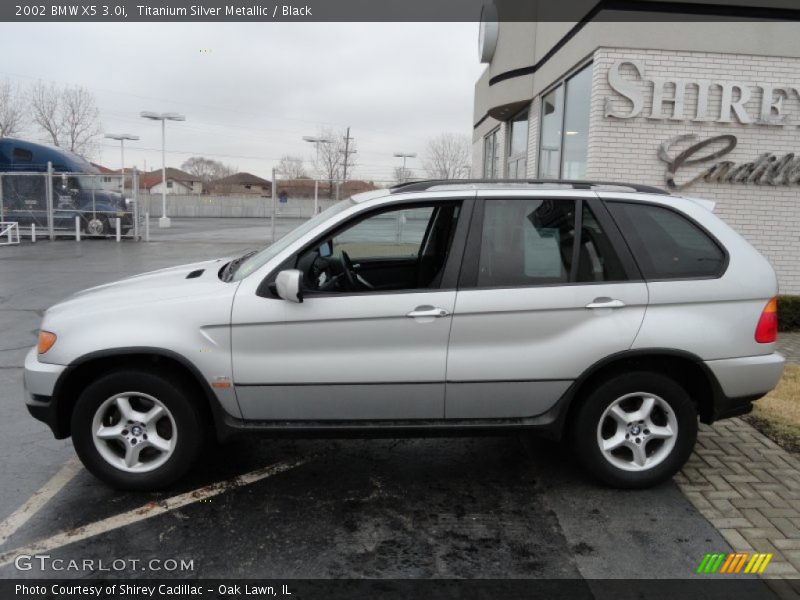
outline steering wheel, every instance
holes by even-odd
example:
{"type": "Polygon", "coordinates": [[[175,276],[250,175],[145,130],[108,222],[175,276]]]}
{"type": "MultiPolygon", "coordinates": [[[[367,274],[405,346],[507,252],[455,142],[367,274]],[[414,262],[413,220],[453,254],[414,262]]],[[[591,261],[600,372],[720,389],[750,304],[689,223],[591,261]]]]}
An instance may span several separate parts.
{"type": "Polygon", "coordinates": [[[342,250],[341,253],[342,259],[343,273],[351,290],[366,289],[374,289],[374,287],[357,274],[352,261],[346,251],[342,250]]]}

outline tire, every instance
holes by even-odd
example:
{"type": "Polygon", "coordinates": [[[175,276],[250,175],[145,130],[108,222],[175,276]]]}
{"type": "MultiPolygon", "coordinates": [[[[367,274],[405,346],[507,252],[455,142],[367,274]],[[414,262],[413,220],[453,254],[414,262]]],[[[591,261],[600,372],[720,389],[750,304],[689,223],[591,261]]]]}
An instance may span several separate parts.
{"type": "Polygon", "coordinates": [[[157,373],[130,369],[115,371],[100,377],[88,385],[79,396],[71,418],[72,441],[76,452],[86,468],[96,476],[114,488],[126,490],[151,491],[167,487],[180,479],[195,462],[202,448],[207,427],[200,407],[193,402],[182,383],[157,373]]]}
{"type": "Polygon", "coordinates": [[[84,222],[84,234],[89,235],[104,236],[109,234],[111,230],[109,221],[107,217],[103,215],[99,215],[88,219],[84,222]]]}
{"type": "Polygon", "coordinates": [[[688,460],[696,441],[698,422],[695,404],[683,387],[668,377],[657,372],[639,371],[617,375],[604,381],[587,396],[577,410],[572,426],[572,444],[578,460],[589,473],[608,485],[619,488],[646,488],[670,479],[688,460]]]}

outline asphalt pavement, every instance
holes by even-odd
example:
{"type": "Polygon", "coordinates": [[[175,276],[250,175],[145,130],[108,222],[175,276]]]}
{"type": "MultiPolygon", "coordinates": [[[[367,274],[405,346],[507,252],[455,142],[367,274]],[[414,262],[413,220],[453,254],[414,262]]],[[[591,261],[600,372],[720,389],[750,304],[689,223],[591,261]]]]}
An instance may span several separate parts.
{"type": "MultiPolygon", "coordinates": [[[[54,441],[47,427],[30,418],[24,406],[20,368],[27,348],[33,345],[42,310],[75,291],[144,271],[241,252],[269,241],[268,220],[175,219],[171,230],[153,230],[151,243],[105,240],[40,242],[0,248],[0,452],[3,456],[0,497],[0,577],[80,577],[108,575],[98,569],[87,571],[20,570],[13,560],[18,554],[44,552],[55,558],[98,561],[120,559],[141,561],[114,574],[118,576],[153,576],[146,565],[150,559],[191,562],[191,568],[156,572],[161,577],[417,578],[678,578],[691,577],[705,553],[733,550],[672,482],[644,491],[616,491],[597,484],[577,467],[562,444],[519,437],[493,437],[369,440],[277,440],[250,438],[207,449],[200,464],[176,488],[155,494],[114,492],[75,464],[70,440],[54,441]]],[[[280,222],[279,235],[296,223],[280,222]]]]}

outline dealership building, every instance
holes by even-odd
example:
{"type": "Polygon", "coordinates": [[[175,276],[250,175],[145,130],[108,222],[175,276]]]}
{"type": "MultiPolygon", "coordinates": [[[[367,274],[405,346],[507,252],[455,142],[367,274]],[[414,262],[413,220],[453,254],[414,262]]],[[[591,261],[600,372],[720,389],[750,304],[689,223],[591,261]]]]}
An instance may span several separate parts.
{"type": "Polygon", "coordinates": [[[479,55],[487,67],[475,86],[472,173],[489,178],[554,178],[628,182],[655,185],[676,194],[715,200],[715,212],[765,254],[777,270],[782,293],[800,294],[800,24],[786,21],[666,22],[671,16],[654,14],[650,22],[588,20],[581,23],[549,22],[497,22],[490,13],[481,22],[479,55]]]}

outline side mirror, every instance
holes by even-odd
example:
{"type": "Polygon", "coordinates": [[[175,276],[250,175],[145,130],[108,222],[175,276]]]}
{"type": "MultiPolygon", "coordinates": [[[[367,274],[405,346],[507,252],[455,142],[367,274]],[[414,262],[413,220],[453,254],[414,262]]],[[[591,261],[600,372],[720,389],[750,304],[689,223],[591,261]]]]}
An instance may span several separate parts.
{"type": "Polygon", "coordinates": [[[303,275],[302,271],[295,269],[289,269],[279,272],[275,279],[275,290],[278,296],[283,299],[291,302],[302,303],[303,301],[302,289],[303,275]]]}

